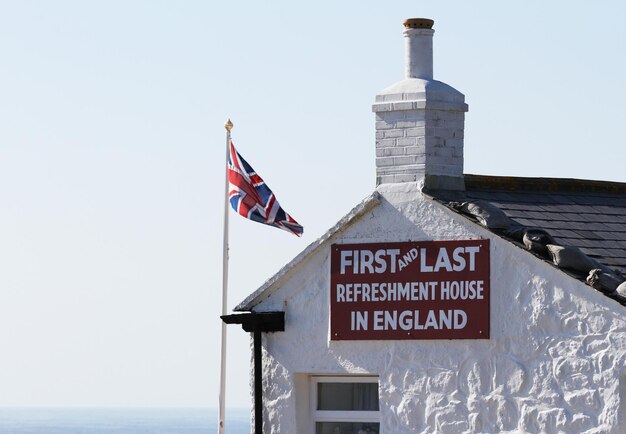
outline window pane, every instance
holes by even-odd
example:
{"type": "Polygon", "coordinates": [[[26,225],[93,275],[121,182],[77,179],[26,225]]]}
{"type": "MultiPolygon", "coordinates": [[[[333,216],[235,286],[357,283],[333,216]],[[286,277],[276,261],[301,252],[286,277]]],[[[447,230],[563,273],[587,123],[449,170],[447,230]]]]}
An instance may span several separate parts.
{"type": "Polygon", "coordinates": [[[316,422],[316,434],[379,434],[379,423],[341,422],[316,422]]]}
{"type": "Polygon", "coordinates": [[[378,383],[325,383],[319,382],[317,391],[318,397],[317,410],[327,410],[368,411],[379,411],[378,388],[378,383]]]}

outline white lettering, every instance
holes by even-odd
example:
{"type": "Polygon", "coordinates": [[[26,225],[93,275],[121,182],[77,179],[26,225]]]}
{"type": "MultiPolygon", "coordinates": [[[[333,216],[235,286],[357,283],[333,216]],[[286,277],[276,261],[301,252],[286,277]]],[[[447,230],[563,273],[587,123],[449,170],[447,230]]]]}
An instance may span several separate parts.
{"type": "Polygon", "coordinates": [[[469,253],[469,271],[475,271],[475,254],[479,252],[481,247],[477,246],[469,246],[465,248],[465,252],[469,253]]]}
{"type": "Polygon", "coordinates": [[[455,310],[454,313],[455,313],[454,322],[454,329],[463,329],[467,323],[467,314],[462,310],[455,310]]]}
{"type": "Polygon", "coordinates": [[[368,317],[368,312],[366,311],[360,312],[362,311],[357,311],[356,314],[356,329],[354,330],[367,330],[368,325],[367,321],[368,317]]]}
{"type": "Polygon", "coordinates": [[[480,300],[484,298],[483,293],[483,281],[444,281],[440,282],[440,300],[480,300]]]}
{"type": "Polygon", "coordinates": [[[346,265],[347,266],[352,265],[352,261],[348,258],[351,256],[352,252],[350,251],[341,251],[340,254],[340,274],[345,274],[346,265]]]}
{"type": "Polygon", "coordinates": [[[373,327],[374,330],[383,330],[383,311],[374,311],[373,314],[374,314],[373,327]]]}
{"type": "Polygon", "coordinates": [[[439,249],[439,251],[438,256],[434,268],[434,272],[438,272],[442,267],[447,271],[452,271],[452,266],[450,262],[446,248],[443,247],[439,249]]]}
{"type": "Polygon", "coordinates": [[[431,272],[433,271],[433,267],[429,265],[426,265],[426,250],[425,248],[421,248],[420,257],[420,268],[421,272],[431,272]]]}
{"type": "Polygon", "coordinates": [[[391,261],[390,259],[391,267],[391,273],[395,273],[396,271],[396,257],[400,254],[400,250],[398,249],[388,249],[387,248],[386,253],[391,256],[391,261]]]}
{"type": "Polygon", "coordinates": [[[387,268],[387,264],[383,257],[385,254],[385,250],[381,249],[378,249],[374,255],[374,259],[377,265],[375,268],[375,272],[380,274],[385,272],[387,268]]]}
{"type": "Polygon", "coordinates": [[[439,313],[440,317],[438,318],[440,319],[439,324],[441,329],[451,329],[452,327],[452,321],[451,315],[452,317],[452,311],[448,310],[449,311],[440,310],[439,313]]]}
{"type": "Polygon", "coordinates": [[[399,324],[401,329],[406,330],[411,330],[412,328],[413,322],[413,318],[410,316],[414,313],[411,311],[403,311],[400,315],[399,320],[399,324]]]}
{"type": "Polygon", "coordinates": [[[352,284],[349,284],[349,283],[345,285],[346,298],[345,301],[347,302],[351,302],[353,301],[352,296],[352,284]]]}
{"type": "Polygon", "coordinates": [[[384,329],[387,330],[396,330],[397,328],[397,311],[385,311],[385,320],[384,329]]]}
{"type": "Polygon", "coordinates": [[[407,266],[407,265],[404,261],[403,259],[399,259],[398,263],[399,267],[398,266],[399,270],[401,270],[407,266]]]}
{"type": "Polygon", "coordinates": [[[371,286],[372,295],[371,297],[371,301],[375,302],[379,301],[378,292],[379,283],[372,283],[371,286]]]}
{"type": "Polygon", "coordinates": [[[407,281],[404,285],[401,281],[397,283],[398,289],[398,298],[399,300],[406,299],[404,300],[409,300],[410,290],[410,283],[408,282],[407,281]]]}
{"type": "Polygon", "coordinates": [[[361,254],[360,263],[361,261],[360,272],[361,274],[365,274],[366,267],[370,274],[374,274],[374,270],[373,263],[374,257],[371,251],[367,250],[361,250],[361,254]]]}
{"type": "Polygon", "coordinates": [[[370,300],[370,285],[367,283],[363,283],[362,286],[362,301],[365,302],[369,302],[370,300]]]}
{"type": "Polygon", "coordinates": [[[427,317],[426,323],[424,325],[424,329],[428,329],[430,327],[437,329],[438,329],[438,325],[437,323],[435,314],[433,310],[429,310],[427,317]]]}
{"type": "Polygon", "coordinates": [[[345,302],[345,289],[344,285],[340,284],[337,284],[336,288],[337,296],[337,302],[345,302]]]}
{"type": "MultiPolygon", "coordinates": [[[[425,312],[426,320],[424,324],[420,324],[420,311],[416,310],[396,311],[373,311],[373,330],[398,330],[398,328],[405,331],[416,330],[425,330],[429,329],[438,330],[444,330],[463,329],[467,324],[467,315],[465,311],[456,309],[458,310],[429,310],[425,312]]],[[[360,329],[367,330],[367,312],[356,312],[355,318],[356,330],[360,329]]]]}
{"type": "Polygon", "coordinates": [[[462,255],[465,249],[462,247],[458,247],[454,249],[453,254],[454,265],[453,266],[453,270],[459,272],[457,271],[462,271],[465,269],[466,263],[465,259],[462,255]]]}

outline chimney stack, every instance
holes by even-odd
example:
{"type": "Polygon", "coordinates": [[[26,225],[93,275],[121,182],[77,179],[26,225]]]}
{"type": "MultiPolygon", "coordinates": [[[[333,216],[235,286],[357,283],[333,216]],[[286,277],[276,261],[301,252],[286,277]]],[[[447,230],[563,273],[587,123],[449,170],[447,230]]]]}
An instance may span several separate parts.
{"type": "Polygon", "coordinates": [[[416,78],[427,80],[433,80],[433,48],[432,39],[434,32],[432,28],[434,21],[429,19],[414,18],[405,20],[404,24],[405,28],[404,34],[405,38],[405,79],[416,78]]]}
{"type": "Polygon", "coordinates": [[[422,189],[464,190],[463,165],[464,115],[468,108],[463,94],[446,84],[433,79],[433,19],[413,18],[404,21],[405,51],[405,78],[379,93],[372,108],[376,115],[376,159],[377,185],[389,183],[417,182],[422,189]]]}

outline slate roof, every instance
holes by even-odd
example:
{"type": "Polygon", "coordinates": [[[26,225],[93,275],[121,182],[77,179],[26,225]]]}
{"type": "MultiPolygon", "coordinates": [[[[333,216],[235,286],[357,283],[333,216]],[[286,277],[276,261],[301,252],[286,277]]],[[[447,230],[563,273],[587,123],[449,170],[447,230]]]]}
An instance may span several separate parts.
{"type": "Polygon", "coordinates": [[[453,201],[461,202],[475,200],[483,200],[491,203],[520,225],[545,229],[559,245],[577,247],[584,253],[626,277],[626,183],[621,183],[572,179],[501,177],[493,176],[470,175],[465,174],[466,192],[428,191],[429,195],[447,205],[453,201]]]}

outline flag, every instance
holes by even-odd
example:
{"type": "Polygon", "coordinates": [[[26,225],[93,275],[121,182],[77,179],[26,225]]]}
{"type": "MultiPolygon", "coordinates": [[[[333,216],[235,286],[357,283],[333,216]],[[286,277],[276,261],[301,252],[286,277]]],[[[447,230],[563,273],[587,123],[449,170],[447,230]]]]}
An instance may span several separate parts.
{"type": "Polygon", "coordinates": [[[303,227],[282,209],[274,194],[263,180],[236,150],[231,140],[229,149],[228,166],[229,194],[229,200],[234,210],[245,218],[282,229],[299,236],[303,234],[303,227]]]}

